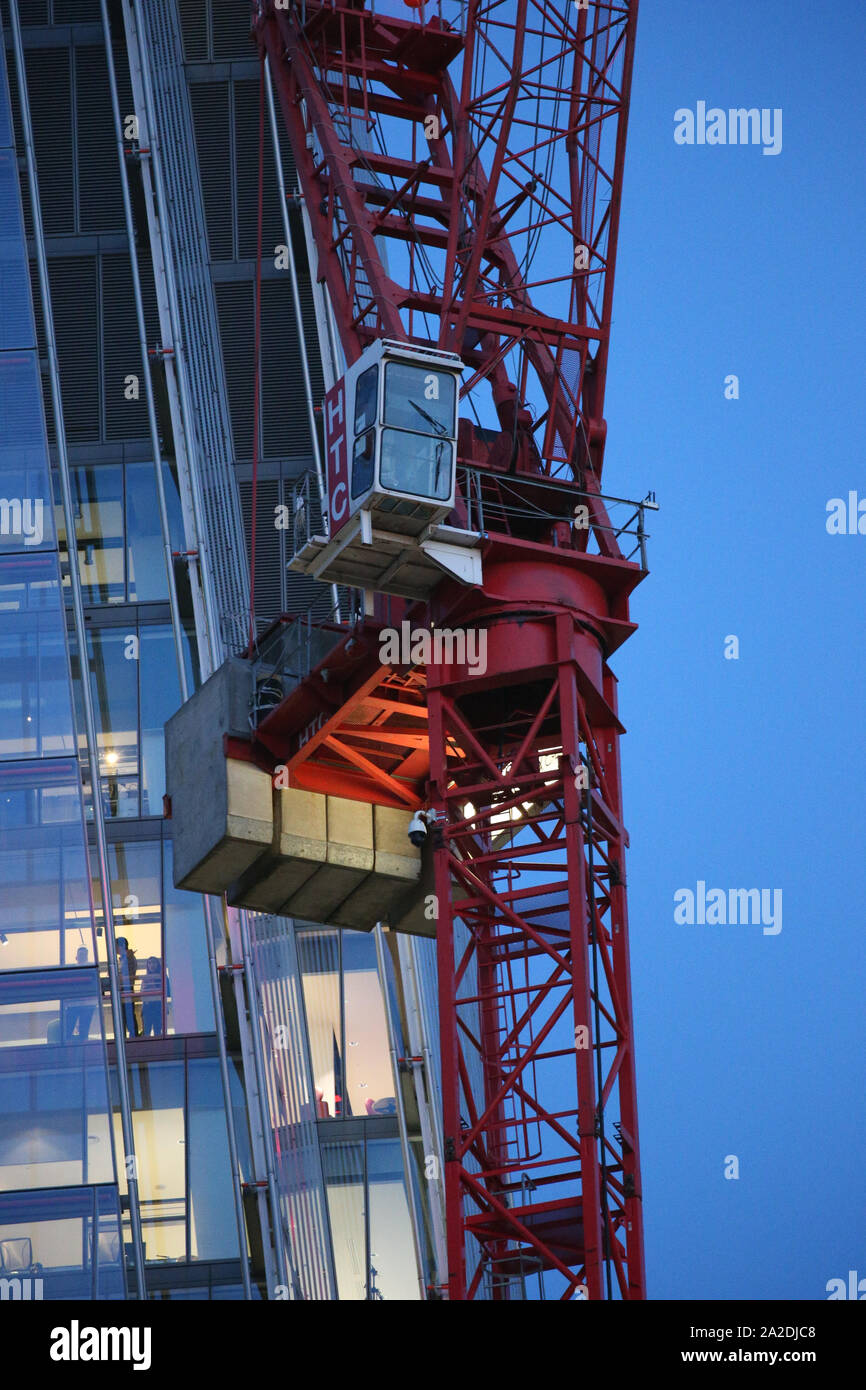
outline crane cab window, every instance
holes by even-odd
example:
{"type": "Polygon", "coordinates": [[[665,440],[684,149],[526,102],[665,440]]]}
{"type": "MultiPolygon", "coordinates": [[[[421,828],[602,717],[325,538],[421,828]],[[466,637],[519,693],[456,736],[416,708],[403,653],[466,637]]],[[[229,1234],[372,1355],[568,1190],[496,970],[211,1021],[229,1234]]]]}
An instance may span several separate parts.
{"type": "Polygon", "coordinates": [[[383,423],[401,429],[442,438],[453,438],[455,434],[455,403],[456,381],[454,374],[398,362],[389,362],[386,367],[383,423]]]}
{"type": "Polygon", "coordinates": [[[373,485],[376,444],[376,431],[374,427],[355,438],[352,463],[351,495],[353,500],[369,491],[373,485]]]}
{"type": "Polygon", "coordinates": [[[358,378],[355,390],[355,404],[354,435],[357,436],[365,432],[378,422],[378,366],[374,365],[362,373],[358,378]]]}
{"type": "Polygon", "coordinates": [[[384,488],[436,500],[448,500],[452,490],[455,446],[456,381],[455,374],[399,362],[388,362],[386,366],[383,421],[380,460],[380,483],[384,488]]]}
{"type": "Polygon", "coordinates": [[[434,500],[446,500],[451,496],[454,461],[454,444],[451,440],[421,435],[402,430],[385,428],[382,432],[380,463],[380,483],[384,488],[434,500]]]}

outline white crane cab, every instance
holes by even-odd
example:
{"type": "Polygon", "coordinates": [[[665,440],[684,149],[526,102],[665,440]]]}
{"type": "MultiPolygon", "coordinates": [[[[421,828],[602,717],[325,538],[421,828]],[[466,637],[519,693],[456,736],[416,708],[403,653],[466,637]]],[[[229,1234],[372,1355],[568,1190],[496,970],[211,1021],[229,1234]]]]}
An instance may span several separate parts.
{"type": "Polygon", "coordinates": [[[415,598],[427,597],[447,573],[468,583],[480,583],[479,535],[442,524],[455,505],[459,382],[464,367],[458,355],[383,339],[372,343],[324,398],[324,431],[328,500],[328,536],[296,535],[296,550],[289,567],[328,582],[415,598]]]}
{"type": "Polygon", "coordinates": [[[453,509],[455,489],[458,393],[463,364],[454,354],[419,349],[379,339],[352,366],[325,405],[326,453],[328,457],[331,531],[363,506],[377,518],[403,517],[412,522],[408,533],[418,533],[427,522],[442,520],[453,509]],[[340,492],[338,476],[331,491],[332,468],[342,452],[341,397],[345,401],[348,474],[346,495],[340,492]]]}

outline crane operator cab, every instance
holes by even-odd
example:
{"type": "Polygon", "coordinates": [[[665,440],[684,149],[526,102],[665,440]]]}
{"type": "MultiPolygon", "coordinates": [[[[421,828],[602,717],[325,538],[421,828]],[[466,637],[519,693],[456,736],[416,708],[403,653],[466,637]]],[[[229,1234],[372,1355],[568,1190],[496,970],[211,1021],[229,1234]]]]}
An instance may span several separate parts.
{"type": "Polygon", "coordinates": [[[328,536],[305,536],[289,567],[330,582],[410,597],[427,597],[447,573],[467,583],[480,583],[479,536],[443,523],[455,506],[459,384],[464,365],[456,354],[383,339],[372,343],[324,398],[324,427],[328,501],[328,536]]]}
{"type": "Polygon", "coordinates": [[[360,359],[345,377],[347,393],[353,392],[354,405],[350,432],[353,440],[350,467],[350,513],[363,505],[405,515],[418,511],[427,521],[442,519],[454,506],[458,386],[462,363],[450,355],[428,354],[427,361],[397,353],[389,342],[379,342],[360,359]],[[390,504],[390,498],[401,498],[421,506],[399,508],[390,504]],[[368,355],[377,359],[366,365],[368,355]]]}

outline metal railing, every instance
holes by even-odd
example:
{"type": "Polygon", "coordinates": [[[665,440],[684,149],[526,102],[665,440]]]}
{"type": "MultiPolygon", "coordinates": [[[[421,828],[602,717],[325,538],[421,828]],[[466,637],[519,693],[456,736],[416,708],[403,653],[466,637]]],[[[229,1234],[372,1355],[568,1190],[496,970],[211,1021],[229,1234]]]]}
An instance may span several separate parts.
{"type": "Polygon", "coordinates": [[[466,510],[466,529],[483,534],[496,526],[488,525],[494,512],[500,517],[551,523],[570,519],[566,510],[553,512],[540,501],[537,507],[530,502],[533,485],[549,493],[553,485],[567,501],[575,501],[570,525],[575,529],[609,534],[623,552],[623,558],[630,561],[639,554],[641,570],[648,570],[646,544],[650,536],[645,524],[645,511],[657,511],[659,507],[652,492],[640,501],[553,484],[546,478],[527,475],[505,475],[462,465],[458,470],[458,485],[466,510]],[[623,521],[608,526],[588,521],[584,524],[577,520],[577,509],[583,507],[588,512],[588,504],[594,497],[603,502],[608,513],[624,506],[629,512],[623,521]],[[488,500],[486,517],[483,484],[485,479],[496,485],[498,496],[488,500]]]}
{"type": "MultiPolygon", "coordinates": [[[[551,523],[570,519],[566,510],[554,512],[540,502],[536,507],[530,500],[533,486],[550,491],[549,479],[527,475],[505,475],[463,465],[458,467],[458,492],[466,509],[466,529],[479,535],[498,528],[490,524],[494,512],[500,517],[551,523]],[[496,485],[498,497],[488,500],[486,516],[483,484],[485,479],[496,485]]],[[[648,570],[646,542],[651,538],[646,528],[646,512],[660,509],[653,492],[640,501],[558,485],[558,490],[574,508],[571,524],[574,528],[609,534],[623,552],[623,559],[630,561],[638,555],[641,570],[648,570]],[[577,520],[577,507],[587,508],[592,497],[599,497],[610,515],[621,508],[627,509],[626,517],[607,526],[592,522],[582,526],[577,520]]],[[[320,522],[318,480],[314,472],[307,472],[294,481],[291,494],[289,526],[287,537],[287,555],[294,559],[314,537],[327,538],[327,525],[323,518],[320,522]]]]}
{"type": "MultiPolygon", "coordinates": [[[[464,34],[466,27],[466,0],[425,0],[422,10],[414,11],[414,17],[424,24],[434,17],[441,23],[448,23],[451,29],[464,34]]],[[[406,6],[403,0],[366,0],[366,7],[371,14],[383,17],[409,19],[413,18],[413,11],[406,6]]],[[[290,9],[299,10],[302,24],[306,25],[309,9],[313,14],[328,6],[328,2],[308,6],[307,0],[291,0],[290,9]]],[[[335,8],[334,0],[330,0],[330,7],[335,8]]]]}
{"type": "Polygon", "coordinates": [[[322,513],[318,477],[311,469],[293,480],[288,505],[290,513],[286,537],[286,554],[289,559],[296,557],[314,537],[327,538],[327,525],[322,513]]]}
{"type": "Polygon", "coordinates": [[[332,607],[325,615],[316,616],[309,612],[299,615],[282,615],[261,638],[250,666],[250,725],[253,729],[305,679],[347,633],[351,633],[362,617],[359,601],[353,608],[349,621],[345,622],[345,608],[332,607]]]}

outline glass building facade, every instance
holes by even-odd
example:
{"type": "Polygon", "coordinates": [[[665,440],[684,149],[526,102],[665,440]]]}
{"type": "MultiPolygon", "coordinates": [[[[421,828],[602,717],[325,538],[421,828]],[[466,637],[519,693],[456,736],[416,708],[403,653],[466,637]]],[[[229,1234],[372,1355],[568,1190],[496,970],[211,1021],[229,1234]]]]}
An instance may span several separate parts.
{"type": "MultiPolygon", "coordinates": [[[[0,0],[0,1123],[0,1281],[39,1280],[42,1298],[413,1300],[433,1296],[442,1273],[423,1088],[407,1059],[436,1040],[432,945],[395,943],[317,923],[251,916],[173,887],[171,819],[165,812],[164,722],[233,649],[243,628],[251,484],[258,68],[244,0],[0,0]]],[[[324,392],[312,279],[290,152],[281,142],[266,145],[265,248],[293,241],[302,322],[283,263],[264,257],[258,508],[267,515],[315,465],[300,362],[305,344],[314,396],[324,392]]],[[[255,601],[262,628],[280,613],[328,612],[329,591],[285,572],[285,533],[274,526],[259,533],[255,601]]]]}

